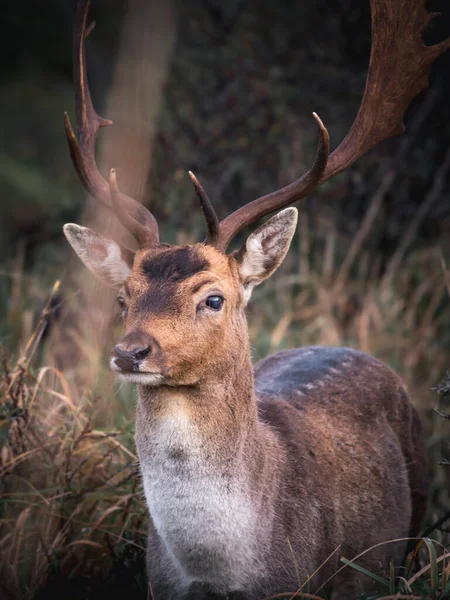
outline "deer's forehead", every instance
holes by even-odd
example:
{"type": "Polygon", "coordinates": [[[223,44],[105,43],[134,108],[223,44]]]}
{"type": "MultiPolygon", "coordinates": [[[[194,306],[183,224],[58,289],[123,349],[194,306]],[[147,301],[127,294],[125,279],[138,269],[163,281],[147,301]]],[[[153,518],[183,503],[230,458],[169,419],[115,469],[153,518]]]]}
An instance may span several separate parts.
{"type": "Polygon", "coordinates": [[[202,273],[213,275],[223,282],[230,280],[234,271],[229,257],[212,248],[198,244],[194,246],[171,247],[162,249],[152,249],[139,251],[136,255],[132,275],[128,283],[135,293],[147,289],[149,285],[153,288],[163,286],[167,289],[172,287],[172,292],[183,288],[187,285],[194,285],[201,277],[202,273]]]}
{"type": "Polygon", "coordinates": [[[178,247],[176,248],[171,248],[158,252],[147,251],[140,259],[137,270],[140,275],[152,282],[176,283],[180,283],[196,274],[209,269],[209,261],[194,247],[178,247]]]}

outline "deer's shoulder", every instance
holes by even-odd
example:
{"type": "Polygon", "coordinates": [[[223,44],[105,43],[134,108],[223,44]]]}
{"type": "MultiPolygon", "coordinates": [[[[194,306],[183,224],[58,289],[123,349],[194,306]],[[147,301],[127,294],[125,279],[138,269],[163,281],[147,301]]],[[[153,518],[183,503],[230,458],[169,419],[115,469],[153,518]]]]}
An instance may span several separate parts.
{"type": "Polygon", "coordinates": [[[261,411],[270,414],[276,409],[286,411],[288,406],[303,411],[324,412],[331,417],[356,419],[361,426],[364,422],[373,423],[374,418],[380,415],[380,408],[383,416],[394,416],[394,413],[408,411],[410,404],[401,378],[382,362],[363,352],[350,348],[326,347],[315,346],[299,349],[281,351],[258,362],[254,367],[255,377],[255,387],[261,411]]]}

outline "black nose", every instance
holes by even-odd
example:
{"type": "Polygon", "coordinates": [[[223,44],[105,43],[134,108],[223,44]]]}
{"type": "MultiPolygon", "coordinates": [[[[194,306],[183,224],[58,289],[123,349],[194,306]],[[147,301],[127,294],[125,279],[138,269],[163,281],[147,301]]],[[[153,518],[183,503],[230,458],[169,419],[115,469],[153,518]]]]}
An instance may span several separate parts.
{"type": "Polygon", "coordinates": [[[150,340],[135,340],[125,337],[114,347],[114,353],[115,365],[123,371],[139,371],[139,363],[150,355],[152,351],[150,340]],[[147,345],[143,345],[144,341],[147,345]]]}
{"type": "Polygon", "coordinates": [[[126,358],[130,356],[136,360],[142,360],[150,354],[151,349],[148,347],[139,346],[129,349],[123,349],[120,344],[115,347],[115,352],[119,358],[120,357],[126,358]]]}

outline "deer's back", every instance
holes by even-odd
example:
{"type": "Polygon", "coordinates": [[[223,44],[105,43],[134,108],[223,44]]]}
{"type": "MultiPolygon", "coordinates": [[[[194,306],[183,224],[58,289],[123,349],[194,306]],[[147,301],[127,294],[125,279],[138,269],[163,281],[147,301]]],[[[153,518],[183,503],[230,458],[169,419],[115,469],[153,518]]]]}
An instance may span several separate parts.
{"type": "MultiPolygon", "coordinates": [[[[279,352],[255,364],[255,384],[259,401],[260,418],[275,432],[285,454],[278,501],[284,505],[284,519],[276,536],[281,548],[287,536],[305,555],[311,554],[311,564],[320,564],[338,545],[342,555],[350,559],[374,544],[396,538],[417,535],[426,505],[427,484],[424,447],[419,419],[408,397],[401,379],[383,363],[361,352],[346,348],[313,347],[279,352]]],[[[368,554],[361,563],[376,571],[381,563],[387,567],[392,557],[396,563],[402,562],[405,545],[385,546],[368,554]]],[[[332,559],[321,575],[332,572],[338,566],[332,559]]]]}
{"type": "MultiPolygon", "coordinates": [[[[420,424],[415,410],[409,399],[402,379],[383,363],[371,356],[350,348],[324,347],[310,347],[279,352],[255,364],[255,386],[262,410],[271,413],[271,405],[289,405],[294,408],[303,422],[306,415],[314,415],[316,419],[315,429],[327,424],[348,427],[357,435],[368,429],[374,435],[377,428],[384,427],[388,424],[403,446],[408,444],[411,432],[419,436],[420,424]]],[[[339,429],[335,429],[335,435],[339,436],[339,429]]]]}

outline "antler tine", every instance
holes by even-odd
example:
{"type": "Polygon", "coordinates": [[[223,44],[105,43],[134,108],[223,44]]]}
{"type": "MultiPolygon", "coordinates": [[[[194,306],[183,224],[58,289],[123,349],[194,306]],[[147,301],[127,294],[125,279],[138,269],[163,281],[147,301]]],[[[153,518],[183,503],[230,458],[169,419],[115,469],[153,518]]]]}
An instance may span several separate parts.
{"type": "Polygon", "coordinates": [[[219,234],[219,221],[212,205],[205,191],[193,173],[189,170],[189,175],[193,184],[198,197],[200,201],[200,204],[206,220],[208,232],[206,240],[206,243],[213,245],[217,242],[219,234]]]}
{"type": "Polygon", "coordinates": [[[87,77],[85,53],[85,40],[94,27],[94,23],[87,28],[87,18],[90,4],[90,0],[79,0],[77,10],[74,33],[73,52],[73,59],[76,114],[78,139],[74,132],[68,114],[64,113],[64,123],[70,151],[73,163],[83,185],[90,194],[111,210],[116,211],[122,223],[132,225],[131,232],[141,244],[157,244],[159,240],[159,234],[157,222],[148,209],[116,188],[115,203],[111,202],[110,187],[108,183],[98,170],[95,158],[95,143],[99,128],[112,124],[112,121],[100,117],[93,108],[87,77]],[[129,218],[124,217],[125,213],[129,213],[129,218]]]}
{"type": "Polygon", "coordinates": [[[330,145],[328,132],[323,123],[316,113],[312,114],[318,126],[320,134],[320,139],[314,163],[308,172],[292,183],[276,191],[263,196],[242,207],[230,215],[221,222],[219,235],[215,246],[219,249],[225,251],[229,243],[240,230],[250,225],[259,218],[304,197],[316,188],[326,168],[330,149],[330,145]]]}
{"type": "Polygon", "coordinates": [[[371,0],[372,44],[369,67],[365,90],[359,111],[347,136],[330,156],[328,162],[324,164],[324,148],[328,142],[325,138],[326,130],[317,118],[322,137],[315,165],[306,175],[289,186],[258,199],[239,209],[220,223],[220,233],[216,246],[224,250],[237,232],[266,214],[301,199],[319,185],[345,169],[381,141],[404,132],[403,115],[414,97],[428,86],[428,70],[433,61],[450,47],[450,38],[433,46],[426,46],[423,41],[423,32],[434,15],[427,12],[425,0],[371,0]],[[321,153],[323,159],[317,161],[321,153]]]}
{"type": "Polygon", "coordinates": [[[435,59],[450,47],[450,38],[433,46],[426,46],[423,41],[423,31],[436,14],[430,14],[426,8],[426,0],[371,0],[372,43],[368,74],[364,93],[360,108],[349,133],[330,157],[327,167],[321,182],[325,181],[342,171],[380,142],[391,137],[403,134],[405,130],[403,117],[411,101],[422,91],[428,87],[428,70],[435,59]]]}

